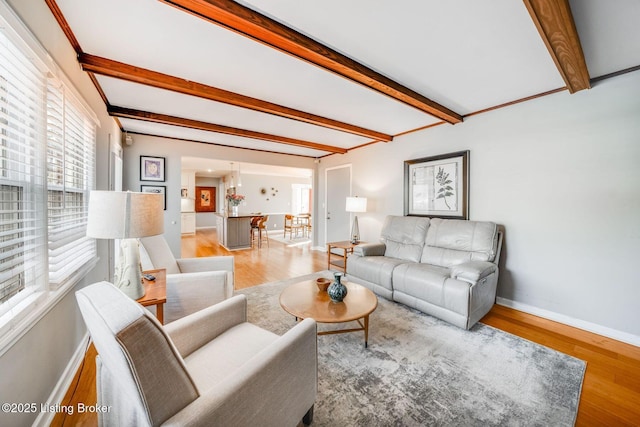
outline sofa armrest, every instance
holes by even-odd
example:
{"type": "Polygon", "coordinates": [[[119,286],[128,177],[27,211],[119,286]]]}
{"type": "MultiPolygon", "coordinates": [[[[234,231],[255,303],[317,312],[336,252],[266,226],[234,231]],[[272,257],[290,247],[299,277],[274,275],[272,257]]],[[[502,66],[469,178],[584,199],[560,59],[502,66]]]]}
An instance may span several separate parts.
{"type": "Polygon", "coordinates": [[[165,422],[163,425],[174,426],[210,426],[213,419],[217,425],[296,425],[314,404],[317,396],[317,337],[316,322],[309,318],[296,325],[230,375],[209,390],[203,391],[202,395],[165,422]]]}
{"type": "Polygon", "coordinates": [[[165,331],[169,336],[180,353],[184,358],[188,355],[232,327],[247,321],[247,303],[245,295],[238,295],[209,307],[179,319],[164,326],[165,331]]]}
{"type": "Polygon", "coordinates": [[[468,282],[474,284],[493,273],[497,271],[498,267],[493,263],[485,261],[471,261],[460,264],[451,267],[451,278],[452,278],[468,282]]]}
{"type": "Polygon", "coordinates": [[[369,243],[367,244],[362,244],[355,247],[353,253],[359,256],[382,256],[385,254],[386,246],[384,243],[369,243]]]}

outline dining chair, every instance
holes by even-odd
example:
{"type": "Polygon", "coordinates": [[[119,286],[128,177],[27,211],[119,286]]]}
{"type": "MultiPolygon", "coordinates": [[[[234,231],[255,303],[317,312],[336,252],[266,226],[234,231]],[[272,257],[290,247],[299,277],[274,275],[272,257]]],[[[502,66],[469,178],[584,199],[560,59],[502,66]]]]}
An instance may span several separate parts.
{"type": "Polygon", "coordinates": [[[297,236],[299,231],[303,230],[303,226],[298,223],[295,219],[294,215],[290,214],[285,214],[284,233],[284,237],[286,238],[287,231],[289,231],[290,239],[293,239],[294,233],[295,231],[295,236],[297,236]]]}

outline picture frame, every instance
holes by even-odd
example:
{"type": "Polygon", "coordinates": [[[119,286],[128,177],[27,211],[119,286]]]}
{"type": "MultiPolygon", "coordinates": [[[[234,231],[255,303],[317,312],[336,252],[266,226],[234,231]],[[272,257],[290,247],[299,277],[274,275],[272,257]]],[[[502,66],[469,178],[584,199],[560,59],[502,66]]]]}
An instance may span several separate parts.
{"type": "Polygon", "coordinates": [[[163,196],[163,210],[166,210],[166,186],[145,185],[141,185],[140,190],[141,192],[146,193],[162,194],[163,196]]]}
{"type": "Polygon", "coordinates": [[[469,150],[404,161],[404,215],[409,216],[423,216],[454,219],[469,219],[469,150]]]}
{"type": "Polygon", "coordinates": [[[140,156],[140,181],[150,181],[165,182],[165,157],[145,156],[140,156]]]}
{"type": "Polygon", "coordinates": [[[216,187],[212,187],[196,186],[195,193],[195,212],[215,212],[216,208],[216,187]]]}

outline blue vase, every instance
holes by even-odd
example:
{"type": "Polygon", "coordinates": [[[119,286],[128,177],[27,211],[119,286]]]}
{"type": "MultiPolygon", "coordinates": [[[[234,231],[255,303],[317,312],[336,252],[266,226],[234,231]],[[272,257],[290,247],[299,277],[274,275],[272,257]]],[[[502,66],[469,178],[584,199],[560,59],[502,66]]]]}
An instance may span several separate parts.
{"type": "Polygon", "coordinates": [[[329,286],[327,290],[328,294],[333,302],[342,302],[347,294],[347,289],[345,285],[341,283],[341,277],[344,275],[341,273],[334,273],[334,282],[329,286]]]}

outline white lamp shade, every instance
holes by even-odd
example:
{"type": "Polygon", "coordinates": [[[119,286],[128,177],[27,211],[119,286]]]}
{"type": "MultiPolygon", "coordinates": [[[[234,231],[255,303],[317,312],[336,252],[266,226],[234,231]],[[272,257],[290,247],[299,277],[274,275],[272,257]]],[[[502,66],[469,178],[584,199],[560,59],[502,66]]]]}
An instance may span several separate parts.
{"type": "Polygon", "coordinates": [[[361,197],[346,197],[346,212],[366,212],[367,204],[367,198],[361,197]]]}
{"type": "Polygon", "coordinates": [[[89,201],[87,232],[88,237],[107,239],[122,239],[143,237],[156,235],[164,233],[163,194],[107,191],[91,191],[89,201]]]}

